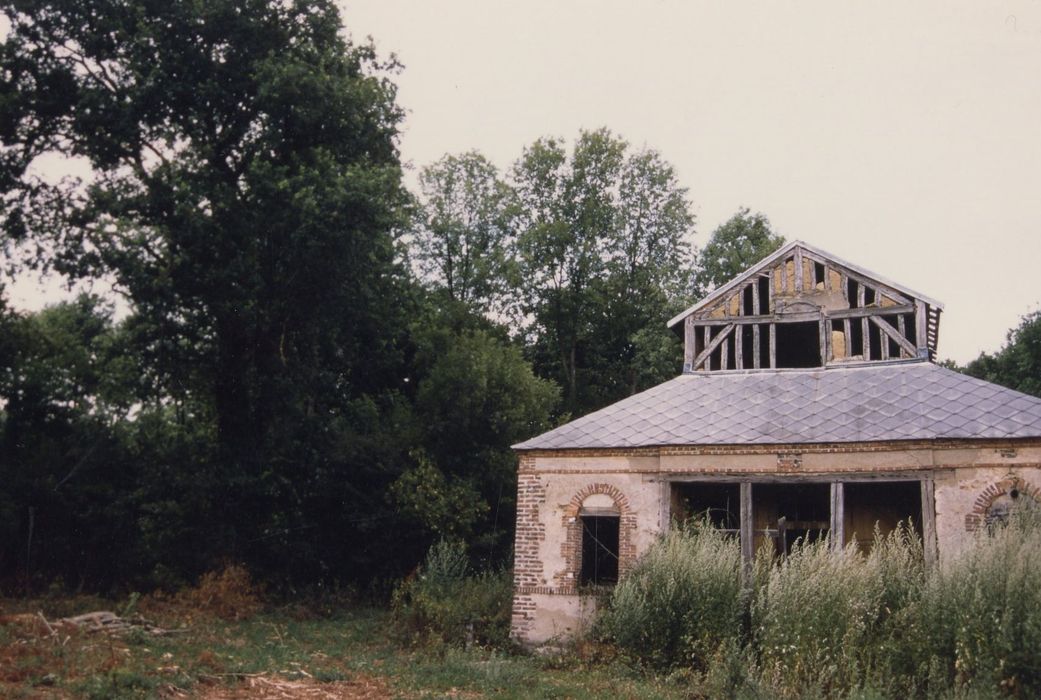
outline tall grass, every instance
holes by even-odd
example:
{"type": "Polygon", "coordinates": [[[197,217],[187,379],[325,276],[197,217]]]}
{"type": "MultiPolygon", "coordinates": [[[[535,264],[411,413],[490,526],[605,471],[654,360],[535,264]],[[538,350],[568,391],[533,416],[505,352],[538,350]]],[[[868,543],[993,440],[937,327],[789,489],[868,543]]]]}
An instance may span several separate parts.
{"type": "Polygon", "coordinates": [[[866,555],[854,545],[835,551],[825,541],[797,545],[788,557],[778,558],[765,550],[758,554],[747,592],[741,590],[739,543],[705,527],[679,529],[664,536],[617,586],[599,628],[635,658],[655,665],[694,669],[702,685],[698,691],[708,696],[829,697],[1041,696],[1041,520],[1027,513],[992,532],[983,532],[960,554],[937,568],[925,568],[921,541],[905,526],[885,536],[876,533],[874,548],[866,555]]]}
{"type": "Polygon", "coordinates": [[[752,639],[764,673],[772,684],[804,693],[813,690],[827,694],[839,689],[847,690],[889,679],[880,669],[890,667],[893,638],[903,623],[902,617],[919,594],[924,581],[921,545],[907,529],[901,528],[886,536],[876,533],[874,549],[865,557],[854,542],[835,552],[827,540],[797,545],[788,556],[776,561],[762,550],[756,563],[757,583],[751,602],[752,639]]]}
{"type": "Polygon", "coordinates": [[[740,632],[743,607],[739,582],[740,552],[735,540],[705,524],[674,528],[640,560],[635,567],[615,588],[608,610],[601,621],[604,631],[633,656],[656,666],[688,664],[702,667],[720,645],[728,640],[736,640],[740,632]]]}

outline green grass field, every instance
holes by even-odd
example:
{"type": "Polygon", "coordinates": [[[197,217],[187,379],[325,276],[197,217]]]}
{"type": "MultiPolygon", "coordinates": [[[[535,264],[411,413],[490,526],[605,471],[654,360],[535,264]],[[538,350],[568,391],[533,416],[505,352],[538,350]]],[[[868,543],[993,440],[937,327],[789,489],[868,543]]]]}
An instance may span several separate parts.
{"type": "Polygon", "coordinates": [[[120,602],[79,598],[47,600],[0,599],[0,696],[7,698],[277,698],[439,698],[443,697],[562,698],[683,698],[683,683],[649,675],[626,664],[602,657],[607,651],[593,646],[578,647],[556,656],[541,657],[475,648],[467,650],[429,643],[417,647],[395,637],[389,612],[361,606],[320,618],[299,606],[262,611],[246,620],[228,621],[198,613],[182,605],[143,604],[145,617],[170,630],[185,629],[158,637],[136,629],[118,636],[56,626],[55,619],[100,608],[119,612],[120,602]],[[49,630],[36,612],[42,612],[55,631],[49,630]]]}

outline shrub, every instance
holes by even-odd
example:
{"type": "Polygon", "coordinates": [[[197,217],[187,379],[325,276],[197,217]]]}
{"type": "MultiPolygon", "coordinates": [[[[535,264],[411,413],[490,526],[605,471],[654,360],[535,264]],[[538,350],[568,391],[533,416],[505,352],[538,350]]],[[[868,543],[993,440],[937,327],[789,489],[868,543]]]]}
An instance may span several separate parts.
{"type": "Polygon", "coordinates": [[[392,602],[394,616],[403,631],[415,640],[426,641],[436,639],[449,644],[476,644],[502,646],[508,642],[512,600],[512,578],[507,571],[488,571],[471,574],[464,544],[441,541],[431,547],[424,562],[414,575],[402,583],[394,592],[392,602]]]}
{"type": "Polygon", "coordinates": [[[647,551],[635,566],[615,587],[608,609],[600,620],[603,631],[634,657],[657,666],[693,664],[702,669],[721,644],[739,637],[742,612],[742,599],[740,585],[740,553],[738,541],[707,525],[698,524],[673,529],[647,551]]]}
{"type": "Polygon", "coordinates": [[[226,620],[240,620],[250,618],[260,610],[261,606],[260,590],[253,582],[247,569],[239,565],[227,565],[223,570],[209,572],[203,575],[195,587],[180,591],[176,597],[178,601],[189,605],[196,611],[203,614],[210,614],[226,620]]]}

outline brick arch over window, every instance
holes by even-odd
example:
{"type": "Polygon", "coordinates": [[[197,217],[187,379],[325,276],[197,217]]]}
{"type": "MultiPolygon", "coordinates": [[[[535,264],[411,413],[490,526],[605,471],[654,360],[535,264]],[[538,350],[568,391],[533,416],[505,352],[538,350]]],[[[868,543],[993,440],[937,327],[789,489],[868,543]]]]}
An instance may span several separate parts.
{"type": "Polygon", "coordinates": [[[582,568],[582,536],[583,526],[581,521],[582,505],[590,496],[603,494],[609,496],[617,509],[619,517],[619,553],[618,572],[620,577],[631,568],[636,558],[634,539],[636,528],[636,514],[632,511],[628,499],[622,491],[612,484],[604,483],[592,483],[574,494],[564,509],[563,520],[564,539],[561,552],[565,563],[564,570],[554,575],[555,583],[562,593],[575,593],[582,568]]]}
{"type": "Polygon", "coordinates": [[[988,518],[993,516],[992,510],[995,505],[1010,498],[1015,499],[1026,497],[1031,498],[1036,504],[1041,504],[1041,487],[1032,484],[1015,475],[1010,475],[1005,478],[986,487],[975,500],[972,510],[965,517],[965,527],[968,532],[972,532],[988,522],[988,518]]]}

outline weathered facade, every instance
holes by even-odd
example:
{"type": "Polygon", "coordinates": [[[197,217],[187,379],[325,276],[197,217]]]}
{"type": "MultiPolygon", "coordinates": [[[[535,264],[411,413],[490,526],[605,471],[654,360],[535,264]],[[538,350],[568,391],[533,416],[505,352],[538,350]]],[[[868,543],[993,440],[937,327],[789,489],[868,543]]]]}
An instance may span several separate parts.
{"type": "Polygon", "coordinates": [[[679,377],[515,446],[519,459],[513,635],[524,643],[539,643],[575,633],[592,618],[597,590],[614,582],[673,521],[704,514],[739,538],[746,562],[763,544],[783,553],[797,540],[828,536],[834,545],[855,541],[868,548],[877,526],[883,533],[909,518],[922,537],[928,561],[949,558],[980,525],[1005,515],[1020,499],[1041,500],[1041,400],[939,367],[934,361],[942,304],[798,241],[787,245],[669,322],[684,333],[684,371],[679,377]]]}

